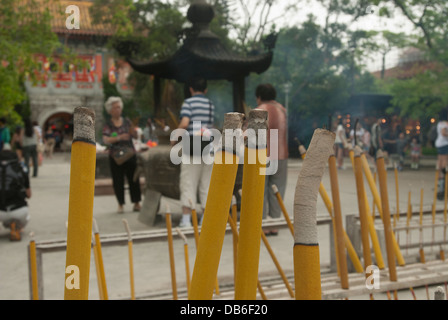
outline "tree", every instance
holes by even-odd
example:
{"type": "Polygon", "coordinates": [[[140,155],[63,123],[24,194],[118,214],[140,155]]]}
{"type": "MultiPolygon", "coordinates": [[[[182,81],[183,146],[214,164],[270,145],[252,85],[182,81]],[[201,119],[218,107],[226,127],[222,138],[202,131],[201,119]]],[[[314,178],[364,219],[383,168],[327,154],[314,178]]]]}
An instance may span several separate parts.
{"type": "Polygon", "coordinates": [[[398,48],[403,48],[407,46],[410,42],[407,40],[407,36],[402,32],[396,33],[386,30],[381,32],[382,37],[385,41],[379,45],[379,50],[381,54],[382,58],[381,79],[384,79],[386,62],[386,57],[393,49],[398,48]]]}
{"type": "Polygon", "coordinates": [[[0,116],[7,117],[9,124],[12,125],[21,122],[21,115],[13,109],[27,100],[26,91],[23,84],[27,77],[32,81],[38,81],[37,73],[39,72],[39,65],[36,58],[36,54],[43,54],[49,58],[56,48],[60,47],[56,34],[51,31],[51,16],[47,7],[48,1],[42,1],[30,0],[26,1],[0,0],[0,7],[3,9],[0,18],[0,116]]]}
{"type": "Polygon", "coordinates": [[[402,116],[406,115],[414,118],[434,116],[444,108],[448,108],[448,95],[445,89],[448,82],[448,35],[446,31],[448,26],[448,22],[446,18],[448,11],[448,3],[443,0],[393,0],[392,2],[399,11],[414,27],[415,31],[414,36],[416,40],[410,44],[424,53],[424,59],[415,63],[425,64],[429,67],[424,71],[416,74],[411,78],[399,80],[395,79],[389,80],[385,80],[383,85],[389,93],[393,95],[392,103],[394,108],[390,109],[398,109],[402,116]]]}

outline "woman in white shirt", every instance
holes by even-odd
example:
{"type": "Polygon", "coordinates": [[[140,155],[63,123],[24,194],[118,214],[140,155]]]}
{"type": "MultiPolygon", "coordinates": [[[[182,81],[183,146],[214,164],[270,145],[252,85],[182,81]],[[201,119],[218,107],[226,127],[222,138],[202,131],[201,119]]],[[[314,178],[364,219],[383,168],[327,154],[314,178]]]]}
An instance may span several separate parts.
{"type": "Polygon", "coordinates": [[[444,177],[445,169],[448,164],[448,122],[447,120],[448,116],[446,110],[441,116],[439,121],[437,125],[437,137],[435,141],[435,146],[437,149],[438,156],[437,157],[437,167],[439,171],[438,192],[438,198],[443,201],[444,197],[444,177]]]}
{"type": "Polygon", "coordinates": [[[338,169],[344,169],[343,165],[344,151],[347,145],[347,142],[345,130],[342,119],[338,119],[336,123],[336,130],[335,135],[336,133],[335,142],[335,152],[337,160],[337,165],[338,169]]]}
{"type": "Polygon", "coordinates": [[[36,129],[34,128],[29,118],[24,120],[25,125],[23,130],[24,134],[22,136],[22,141],[23,153],[26,169],[27,167],[28,174],[30,174],[29,164],[31,158],[33,167],[33,173],[32,177],[37,177],[38,173],[38,159],[37,146],[39,137],[36,129]]]}

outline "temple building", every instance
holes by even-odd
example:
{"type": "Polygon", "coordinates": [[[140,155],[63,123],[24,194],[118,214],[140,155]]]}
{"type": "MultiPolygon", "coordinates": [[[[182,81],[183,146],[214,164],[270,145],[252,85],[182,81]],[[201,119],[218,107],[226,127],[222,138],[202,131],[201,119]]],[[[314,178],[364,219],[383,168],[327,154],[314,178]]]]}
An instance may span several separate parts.
{"type": "Polygon", "coordinates": [[[93,24],[89,11],[92,1],[52,1],[49,8],[53,18],[51,22],[52,29],[57,35],[60,42],[70,48],[76,55],[77,61],[84,62],[74,65],[61,58],[61,52],[56,52],[51,58],[43,55],[38,55],[40,66],[39,83],[33,83],[26,81],[25,85],[29,97],[31,113],[31,119],[39,124],[44,129],[50,126],[64,135],[70,135],[72,128],[72,115],[75,107],[83,105],[93,109],[96,114],[97,135],[103,124],[103,109],[104,99],[102,81],[102,76],[107,75],[111,83],[116,84],[118,91],[124,96],[131,94],[131,90],[126,81],[127,76],[132,70],[128,63],[114,60],[113,52],[108,51],[106,47],[107,40],[112,34],[111,28],[103,24],[93,24]],[[79,29],[67,29],[66,24],[67,17],[71,14],[65,13],[65,8],[73,4],[79,8],[79,29]]]}

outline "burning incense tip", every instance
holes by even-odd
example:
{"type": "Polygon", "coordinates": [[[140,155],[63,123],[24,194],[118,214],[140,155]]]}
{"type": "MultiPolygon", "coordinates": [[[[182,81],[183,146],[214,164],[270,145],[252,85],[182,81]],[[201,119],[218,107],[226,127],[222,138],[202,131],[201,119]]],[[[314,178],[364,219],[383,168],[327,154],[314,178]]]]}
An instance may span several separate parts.
{"type": "Polygon", "coordinates": [[[76,107],[74,110],[74,128],[73,141],[79,140],[86,141],[93,143],[95,143],[95,113],[94,111],[84,107],[76,107]]]}
{"type": "Polygon", "coordinates": [[[242,136],[242,131],[241,131],[245,115],[241,113],[233,112],[225,114],[223,126],[222,141],[222,148],[227,151],[231,153],[238,152],[239,141],[242,136]]]}

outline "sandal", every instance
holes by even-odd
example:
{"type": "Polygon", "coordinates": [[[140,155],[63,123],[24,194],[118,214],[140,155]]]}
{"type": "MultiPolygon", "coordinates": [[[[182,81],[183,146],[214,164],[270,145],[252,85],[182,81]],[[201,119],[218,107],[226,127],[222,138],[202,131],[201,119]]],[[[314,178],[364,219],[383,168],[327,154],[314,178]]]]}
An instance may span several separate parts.
{"type": "Polygon", "coordinates": [[[20,241],[21,239],[20,229],[16,229],[16,223],[14,222],[12,222],[10,226],[11,229],[10,234],[10,241],[20,241]]]}
{"type": "Polygon", "coordinates": [[[119,205],[117,211],[117,213],[122,214],[124,213],[124,209],[122,205],[119,205]]]}
{"type": "Polygon", "coordinates": [[[134,205],[133,211],[135,212],[139,212],[141,209],[140,203],[139,205],[138,203],[134,205]]]}

